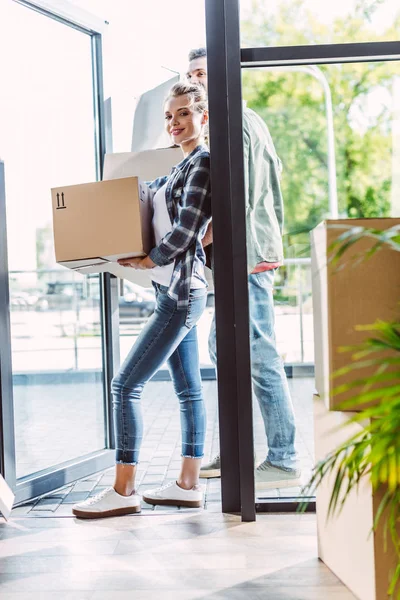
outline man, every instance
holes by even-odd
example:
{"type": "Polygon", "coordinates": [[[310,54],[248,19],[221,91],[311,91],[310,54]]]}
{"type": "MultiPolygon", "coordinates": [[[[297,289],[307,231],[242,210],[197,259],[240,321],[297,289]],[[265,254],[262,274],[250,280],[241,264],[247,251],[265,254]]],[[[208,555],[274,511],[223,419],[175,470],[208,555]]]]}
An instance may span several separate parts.
{"type": "MultiPolygon", "coordinates": [[[[247,244],[251,349],[253,390],[259,402],[268,443],[268,456],[255,470],[256,489],[263,489],[297,486],[300,482],[301,474],[295,449],[295,437],[296,429],[293,408],[287,381],[281,358],[277,352],[274,328],[273,284],[275,270],[283,263],[282,235],[283,223],[283,203],[280,186],[281,165],[268,129],[263,120],[253,111],[243,106],[243,126],[247,244]]],[[[207,75],[207,56],[205,47],[190,51],[187,79],[208,88],[207,75]]],[[[219,455],[202,467],[200,477],[207,478],[220,476],[220,460],[219,455]]],[[[212,361],[216,366],[216,333],[214,316],[209,339],[209,350],[212,361]]],[[[212,231],[210,228],[203,242],[205,246],[212,242],[212,231]]]]}

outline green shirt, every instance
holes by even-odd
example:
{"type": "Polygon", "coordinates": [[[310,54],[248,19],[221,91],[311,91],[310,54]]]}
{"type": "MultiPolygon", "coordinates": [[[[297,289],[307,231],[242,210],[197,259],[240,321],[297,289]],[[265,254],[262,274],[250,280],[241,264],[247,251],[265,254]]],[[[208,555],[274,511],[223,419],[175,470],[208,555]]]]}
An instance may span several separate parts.
{"type": "Polygon", "coordinates": [[[283,202],[280,184],[281,163],[278,157],[269,131],[264,121],[253,111],[244,106],[243,111],[243,133],[245,177],[247,240],[247,258],[249,274],[259,262],[281,262],[283,258],[282,233],[283,227],[283,202]]]}

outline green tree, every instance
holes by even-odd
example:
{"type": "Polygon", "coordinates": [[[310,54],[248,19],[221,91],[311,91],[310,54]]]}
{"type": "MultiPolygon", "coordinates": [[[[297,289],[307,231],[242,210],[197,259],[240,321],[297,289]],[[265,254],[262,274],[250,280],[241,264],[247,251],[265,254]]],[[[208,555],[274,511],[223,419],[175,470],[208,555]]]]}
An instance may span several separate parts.
{"type": "MultiPolygon", "coordinates": [[[[400,68],[397,62],[384,62],[319,66],[330,86],[333,102],[339,207],[342,216],[357,217],[387,216],[390,211],[392,168],[391,156],[392,140],[391,124],[394,80],[400,76],[400,68]]],[[[328,209],[328,175],[326,118],[323,89],[320,83],[309,73],[297,68],[291,69],[249,69],[243,72],[243,94],[248,103],[267,123],[284,166],[282,182],[286,213],[286,230],[291,245],[291,234],[312,229],[326,216],[328,209]]],[[[382,1],[360,1],[353,14],[336,19],[330,27],[317,21],[307,8],[306,0],[292,0],[281,3],[278,11],[272,15],[267,12],[266,3],[259,0],[253,0],[250,16],[242,21],[242,46],[276,46],[387,40],[398,40],[400,31],[400,14],[396,17],[388,30],[378,35],[370,23],[370,17],[382,1]]],[[[306,244],[306,235],[295,238],[306,244]]]]}

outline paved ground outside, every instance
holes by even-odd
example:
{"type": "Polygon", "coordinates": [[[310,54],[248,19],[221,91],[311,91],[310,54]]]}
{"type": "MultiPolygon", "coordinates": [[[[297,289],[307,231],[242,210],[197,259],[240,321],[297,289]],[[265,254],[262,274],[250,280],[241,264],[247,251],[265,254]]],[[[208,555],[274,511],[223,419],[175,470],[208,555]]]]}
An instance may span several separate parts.
{"type": "MultiPolygon", "coordinates": [[[[139,494],[146,489],[160,485],[175,479],[178,475],[180,466],[180,428],[178,402],[175,396],[171,382],[152,382],[146,386],[143,400],[145,431],[137,480],[139,494]]],[[[71,516],[71,505],[95,494],[113,483],[113,468],[91,476],[17,508],[13,510],[13,515],[50,516],[71,516]]],[[[303,484],[307,480],[313,464],[313,431],[312,398],[314,387],[314,381],[308,378],[288,379],[296,413],[298,432],[296,443],[303,471],[303,484]]],[[[206,461],[219,451],[217,408],[217,386],[215,381],[206,381],[203,386],[207,409],[208,421],[205,456],[206,461]]],[[[74,429],[70,420],[74,416],[68,410],[68,398],[66,395],[64,410],[60,413],[58,422],[51,425],[51,432],[54,438],[61,435],[63,426],[65,431],[73,431],[76,442],[82,437],[84,446],[89,424],[85,420],[86,411],[80,411],[80,420],[76,420],[74,429]]],[[[267,450],[263,424],[257,403],[254,404],[255,446],[258,462],[264,460],[267,450]]],[[[205,482],[205,509],[212,511],[220,511],[220,479],[212,479],[205,482]]],[[[259,498],[272,497],[298,497],[301,487],[263,492],[259,498]]],[[[143,511],[171,512],[178,509],[171,507],[152,507],[143,502],[143,511]]],[[[73,394],[69,394],[70,402],[73,394]]]]}
{"type": "MultiPolygon", "coordinates": [[[[91,309],[78,312],[65,310],[45,312],[15,310],[11,312],[11,319],[13,366],[14,373],[24,373],[65,369],[80,370],[101,368],[102,358],[101,350],[102,342],[100,335],[99,311],[91,309]]],[[[298,307],[278,306],[276,308],[276,319],[275,326],[278,349],[286,363],[314,363],[313,317],[308,304],[300,315],[298,307]]],[[[208,349],[208,337],[214,309],[206,308],[197,326],[199,345],[200,363],[205,366],[211,364],[208,349]]],[[[129,323],[121,324],[120,331],[121,358],[124,358],[133,344],[146,319],[132,319],[129,323]]]]}

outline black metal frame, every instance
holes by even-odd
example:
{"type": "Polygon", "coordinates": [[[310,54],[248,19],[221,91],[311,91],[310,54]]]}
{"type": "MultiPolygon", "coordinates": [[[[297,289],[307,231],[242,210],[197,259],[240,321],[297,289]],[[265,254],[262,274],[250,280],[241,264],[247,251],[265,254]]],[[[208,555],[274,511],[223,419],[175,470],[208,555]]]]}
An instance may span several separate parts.
{"type": "Polygon", "coordinates": [[[241,62],[242,68],[251,68],[271,66],[283,66],[313,64],[324,64],[385,61],[399,60],[400,54],[400,41],[390,41],[386,42],[352,43],[299,46],[247,48],[241,50],[241,62]]]}
{"type": "Polygon", "coordinates": [[[300,504],[303,504],[307,499],[307,503],[304,507],[304,512],[309,513],[316,513],[316,501],[314,497],[308,498],[300,498],[289,497],[287,498],[273,498],[256,500],[255,507],[256,513],[285,513],[296,512],[298,509],[300,504]]]}
{"type": "Polygon", "coordinates": [[[243,521],[255,520],[253,452],[252,395],[251,380],[248,307],[246,236],[245,208],[243,203],[244,187],[240,50],[238,2],[206,0],[206,25],[207,37],[210,117],[210,136],[212,156],[219,158],[211,161],[214,243],[214,261],[217,331],[218,365],[218,392],[222,478],[222,507],[224,512],[241,512],[243,521]],[[243,157],[235,162],[234,170],[231,162],[239,156],[243,157]]]}
{"type": "MultiPolygon", "coordinates": [[[[103,376],[105,427],[105,448],[103,449],[17,480],[16,471],[12,368],[11,355],[11,337],[6,225],[5,214],[5,187],[4,164],[0,161],[0,433],[0,468],[16,496],[16,503],[41,495],[85,476],[112,466],[114,462],[114,453],[109,449],[113,447],[113,436],[110,385],[115,368],[119,366],[118,319],[118,299],[117,280],[109,275],[100,275],[101,317],[103,340],[103,376]]],[[[93,100],[95,130],[96,176],[101,180],[105,150],[105,128],[102,65],[102,35],[98,30],[57,14],[57,6],[53,11],[31,2],[23,0],[15,0],[20,4],[91,37],[93,100]]]]}
{"type": "MultiPolygon", "coordinates": [[[[240,49],[239,0],[206,0],[206,19],[210,117],[211,169],[213,216],[218,362],[218,383],[222,480],[222,509],[227,512],[241,512],[243,520],[255,520],[255,512],[290,512],[298,510],[299,500],[294,498],[275,500],[254,500],[253,461],[252,409],[248,315],[245,215],[243,177],[243,142],[242,137],[241,68],[273,67],[293,65],[322,64],[400,60],[400,41],[281,47],[269,47],[240,49]]],[[[315,501],[311,498],[308,510],[315,510],[315,501]]]]}

